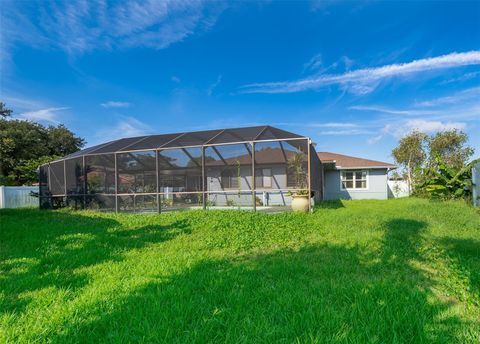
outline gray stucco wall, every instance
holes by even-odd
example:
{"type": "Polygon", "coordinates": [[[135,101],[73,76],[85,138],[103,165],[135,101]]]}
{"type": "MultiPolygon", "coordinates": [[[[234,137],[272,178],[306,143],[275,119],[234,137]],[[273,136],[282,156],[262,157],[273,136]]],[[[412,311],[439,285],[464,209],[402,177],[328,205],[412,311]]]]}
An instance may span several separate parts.
{"type": "MultiPolygon", "coordinates": [[[[240,167],[241,188],[242,192],[238,196],[238,189],[223,189],[221,183],[221,173],[222,169],[209,169],[207,173],[207,190],[211,192],[207,197],[208,201],[217,206],[223,206],[229,204],[245,206],[252,206],[253,203],[251,191],[251,170],[249,167],[240,167]],[[221,191],[216,194],[215,191],[221,191]],[[227,191],[228,194],[222,193],[227,191]]],[[[275,206],[283,206],[291,204],[291,197],[287,195],[287,191],[280,191],[277,189],[287,189],[287,184],[286,167],[277,165],[262,165],[257,167],[258,169],[265,168],[271,168],[272,176],[272,188],[257,188],[256,194],[258,198],[264,205],[275,206]]]]}
{"type": "Polygon", "coordinates": [[[387,176],[387,169],[369,169],[368,171],[367,182],[368,188],[360,190],[345,190],[341,189],[340,174],[340,170],[328,171],[328,170],[324,172],[324,179],[325,183],[324,187],[325,193],[324,200],[349,199],[388,199],[387,176]]]}

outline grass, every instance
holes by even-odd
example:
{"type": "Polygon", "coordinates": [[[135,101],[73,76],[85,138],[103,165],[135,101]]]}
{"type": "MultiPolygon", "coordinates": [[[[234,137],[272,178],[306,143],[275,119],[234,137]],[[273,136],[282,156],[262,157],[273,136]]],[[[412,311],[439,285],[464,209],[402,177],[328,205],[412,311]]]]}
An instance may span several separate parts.
{"type": "Polygon", "coordinates": [[[13,343],[32,342],[153,342],[186,343],[226,342],[233,343],[321,343],[480,343],[480,213],[460,202],[437,203],[419,199],[400,199],[385,201],[351,201],[326,203],[311,214],[261,214],[233,211],[193,211],[154,215],[135,215],[70,211],[0,210],[0,341],[13,343]]]}

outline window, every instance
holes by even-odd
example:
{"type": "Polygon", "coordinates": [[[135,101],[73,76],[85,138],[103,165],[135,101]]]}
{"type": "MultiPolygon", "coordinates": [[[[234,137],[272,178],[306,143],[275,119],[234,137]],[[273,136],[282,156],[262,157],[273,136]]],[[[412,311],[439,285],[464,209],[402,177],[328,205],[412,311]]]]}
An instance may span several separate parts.
{"type": "Polygon", "coordinates": [[[304,169],[303,167],[301,174],[296,173],[292,168],[287,167],[287,188],[300,189],[306,189],[308,184],[308,174],[305,166],[304,169]]]}
{"type": "Polygon", "coordinates": [[[272,172],[271,168],[263,168],[255,171],[256,174],[255,177],[256,182],[255,185],[256,188],[272,188],[272,172]]]}
{"type": "Polygon", "coordinates": [[[362,170],[358,171],[342,171],[341,174],[341,185],[342,189],[367,189],[367,171],[363,171],[362,170]]]}
{"type": "Polygon", "coordinates": [[[237,176],[237,170],[231,169],[226,169],[221,172],[221,184],[223,189],[235,189],[239,187],[239,176],[237,176]]]}

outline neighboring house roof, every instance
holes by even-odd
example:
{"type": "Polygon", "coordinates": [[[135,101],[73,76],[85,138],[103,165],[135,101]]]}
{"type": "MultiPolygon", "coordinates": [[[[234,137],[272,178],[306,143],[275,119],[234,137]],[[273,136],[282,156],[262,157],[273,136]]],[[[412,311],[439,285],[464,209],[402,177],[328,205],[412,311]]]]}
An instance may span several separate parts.
{"type": "Polygon", "coordinates": [[[335,163],[336,169],[344,169],[351,168],[349,169],[370,168],[396,168],[397,166],[389,163],[372,160],[350,156],[335,153],[327,152],[317,152],[318,156],[322,163],[335,163]]]}
{"type": "MultiPolygon", "coordinates": [[[[255,164],[286,164],[291,158],[295,152],[292,149],[294,148],[276,148],[266,147],[266,148],[255,151],[255,164]]],[[[246,165],[251,164],[251,155],[248,153],[236,156],[229,157],[225,157],[224,161],[218,160],[218,156],[211,151],[207,150],[206,155],[206,166],[213,166],[217,165],[220,166],[225,165],[225,161],[229,165],[235,166],[237,162],[242,165],[246,165]],[[208,157],[213,156],[214,160],[209,160],[208,157]]],[[[305,163],[307,163],[307,156],[305,153],[305,163]]],[[[220,152],[221,155],[227,155],[223,152],[220,152]]]]}

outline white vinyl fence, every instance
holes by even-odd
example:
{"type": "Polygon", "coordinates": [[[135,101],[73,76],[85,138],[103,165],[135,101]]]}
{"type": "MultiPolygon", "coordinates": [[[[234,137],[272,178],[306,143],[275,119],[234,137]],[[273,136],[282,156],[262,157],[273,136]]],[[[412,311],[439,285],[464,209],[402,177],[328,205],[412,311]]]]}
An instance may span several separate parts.
{"type": "Polygon", "coordinates": [[[473,205],[479,207],[480,205],[480,163],[477,163],[472,169],[472,180],[473,188],[472,192],[473,196],[473,205]]]}
{"type": "Polygon", "coordinates": [[[404,180],[389,180],[387,181],[388,193],[388,198],[393,198],[408,197],[409,195],[409,191],[408,182],[404,180]]]}
{"type": "Polygon", "coordinates": [[[5,208],[11,208],[34,207],[39,207],[39,199],[30,195],[32,191],[38,193],[39,189],[37,186],[0,186],[0,209],[5,208]]]}

